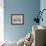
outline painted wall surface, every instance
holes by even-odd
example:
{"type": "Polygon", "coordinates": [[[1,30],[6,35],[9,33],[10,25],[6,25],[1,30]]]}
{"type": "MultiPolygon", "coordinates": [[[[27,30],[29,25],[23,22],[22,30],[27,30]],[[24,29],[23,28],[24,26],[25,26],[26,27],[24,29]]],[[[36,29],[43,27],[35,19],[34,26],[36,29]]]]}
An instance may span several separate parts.
{"type": "MultiPolygon", "coordinates": [[[[43,16],[43,23],[41,20],[40,25],[45,26],[46,26],[46,10],[43,12],[42,18],[43,16]]],[[[41,0],[40,3],[40,7],[41,11],[44,9],[46,9],[46,4],[46,0],[41,0]]]]}
{"type": "Polygon", "coordinates": [[[5,26],[4,31],[5,40],[10,41],[17,41],[21,38],[25,36],[29,31],[31,31],[32,26],[34,17],[36,17],[36,14],[35,13],[39,11],[40,7],[40,1],[38,0],[7,0],[3,1],[5,2],[4,6],[5,5],[4,9],[5,7],[4,12],[4,28],[5,26]],[[11,22],[11,15],[12,13],[16,13],[14,14],[19,13],[24,14],[24,25],[12,25],[11,22]]]}

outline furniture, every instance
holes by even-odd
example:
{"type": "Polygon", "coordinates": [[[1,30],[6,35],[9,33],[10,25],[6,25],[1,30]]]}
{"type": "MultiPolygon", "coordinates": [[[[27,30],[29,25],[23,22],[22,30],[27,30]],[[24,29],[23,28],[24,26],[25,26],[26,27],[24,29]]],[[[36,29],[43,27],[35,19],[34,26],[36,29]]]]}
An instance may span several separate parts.
{"type": "Polygon", "coordinates": [[[34,25],[33,27],[32,25],[32,33],[34,36],[34,41],[31,46],[44,46],[46,43],[45,39],[46,41],[46,29],[43,27],[38,25],[34,25]]]}

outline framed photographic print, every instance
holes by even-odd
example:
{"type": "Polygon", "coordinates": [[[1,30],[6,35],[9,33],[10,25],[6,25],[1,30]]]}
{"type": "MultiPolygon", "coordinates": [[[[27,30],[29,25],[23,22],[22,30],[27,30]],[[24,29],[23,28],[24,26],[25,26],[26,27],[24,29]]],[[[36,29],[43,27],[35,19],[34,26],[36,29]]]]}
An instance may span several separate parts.
{"type": "Polygon", "coordinates": [[[24,14],[11,14],[11,24],[16,25],[23,25],[24,23],[24,14]]]}

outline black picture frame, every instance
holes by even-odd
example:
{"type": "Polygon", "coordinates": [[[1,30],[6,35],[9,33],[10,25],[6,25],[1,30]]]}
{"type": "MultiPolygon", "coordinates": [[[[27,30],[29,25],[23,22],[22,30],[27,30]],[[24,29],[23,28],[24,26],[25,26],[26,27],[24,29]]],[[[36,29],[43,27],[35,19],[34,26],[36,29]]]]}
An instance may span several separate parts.
{"type": "Polygon", "coordinates": [[[14,25],[23,25],[24,23],[24,14],[11,14],[11,24],[14,25]]]}

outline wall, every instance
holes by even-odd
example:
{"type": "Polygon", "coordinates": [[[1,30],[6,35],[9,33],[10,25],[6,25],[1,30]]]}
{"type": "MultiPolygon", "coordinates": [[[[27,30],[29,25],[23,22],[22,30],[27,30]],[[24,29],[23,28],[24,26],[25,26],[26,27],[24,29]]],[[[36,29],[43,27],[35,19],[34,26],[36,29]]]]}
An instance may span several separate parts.
{"type": "MultiPolygon", "coordinates": [[[[43,16],[43,23],[41,20],[40,25],[46,26],[46,10],[43,12],[42,18],[43,16]]],[[[46,0],[41,0],[40,3],[40,7],[41,11],[44,9],[46,9],[46,4],[46,0]]]]}
{"type": "Polygon", "coordinates": [[[5,5],[4,9],[5,7],[4,12],[4,36],[5,40],[10,41],[17,41],[21,38],[25,36],[30,30],[31,32],[31,29],[33,22],[34,17],[36,17],[36,14],[34,14],[40,10],[40,0],[5,0],[4,3],[5,1],[4,5],[5,5]],[[24,25],[12,25],[11,22],[11,14],[14,13],[20,13],[24,14],[24,25]]]}

